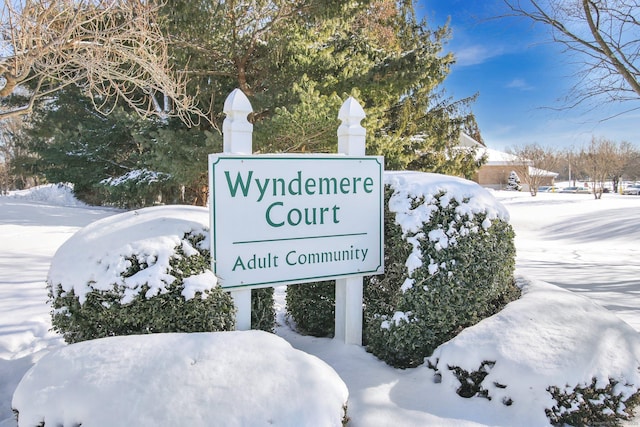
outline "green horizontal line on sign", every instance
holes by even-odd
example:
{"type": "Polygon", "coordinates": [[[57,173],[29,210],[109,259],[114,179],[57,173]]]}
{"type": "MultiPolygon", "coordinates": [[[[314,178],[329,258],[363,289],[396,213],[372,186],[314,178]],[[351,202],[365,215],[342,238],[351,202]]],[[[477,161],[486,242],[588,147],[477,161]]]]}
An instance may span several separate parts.
{"type": "Polygon", "coordinates": [[[329,238],[344,237],[355,236],[366,235],[369,233],[364,232],[362,233],[357,233],[339,234],[318,236],[296,237],[290,238],[270,239],[258,240],[244,241],[240,241],[232,242],[232,244],[243,244],[260,243],[282,241],[288,241],[299,240],[314,239],[329,238]]]}

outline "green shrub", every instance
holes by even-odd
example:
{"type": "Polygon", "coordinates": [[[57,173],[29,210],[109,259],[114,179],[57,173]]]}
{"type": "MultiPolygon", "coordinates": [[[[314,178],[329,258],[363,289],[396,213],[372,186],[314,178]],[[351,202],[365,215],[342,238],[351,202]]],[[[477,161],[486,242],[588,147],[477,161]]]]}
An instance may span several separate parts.
{"type": "MultiPolygon", "coordinates": [[[[384,220],[385,252],[384,250],[385,274],[376,276],[368,276],[364,278],[364,287],[365,313],[370,313],[369,318],[377,313],[387,312],[397,305],[398,293],[406,272],[406,267],[396,261],[400,259],[406,259],[411,252],[411,245],[402,238],[402,231],[399,225],[395,222],[394,215],[389,209],[385,209],[384,220]]],[[[330,337],[334,335],[335,321],[335,281],[322,281],[287,287],[286,298],[287,311],[290,317],[294,320],[296,329],[301,333],[321,337],[330,337]]],[[[385,187],[385,207],[394,190],[389,187],[385,187]]]]}
{"type": "Polygon", "coordinates": [[[270,332],[274,332],[275,328],[275,319],[276,313],[274,303],[274,288],[272,287],[253,289],[251,293],[252,310],[251,313],[251,328],[270,332]]]}
{"type": "MultiPolygon", "coordinates": [[[[621,426],[621,421],[630,419],[631,409],[638,404],[640,397],[638,393],[627,396],[615,386],[619,383],[611,378],[605,385],[598,385],[597,379],[593,378],[590,384],[577,385],[572,387],[568,385],[563,389],[556,386],[551,386],[547,388],[555,403],[554,407],[544,410],[552,426],[621,426]]],[[[481,397],[492,401],[492,397],[484,386],[483,382],[488,373],[496,364],[492,361],[483,361],[478,370],[469,372],[457,366],[448,366],[460,383],[460,387],[455,392],[463,398],[481,397]]],[[[503,398],[502,402],[506,407],[513,404],[512,398],[503,398]]],[[[507,388],[507,385],[493,384],[500,388],[507,388]]],[[[434,366],[429,367],[436,370],[434,366]]]]}
{"type": "Polygon", "coordinates": [[[286,304],[288,313],[294,320],[297,331],[304,334],[321,337],[334,336],[335,296],[335,281],[323,281],[298,285],[288,286],[286,293],[286,304]]]}
{"type": "MultiPolygon", "coordinates": [[[[173,248],[166,271],[158,268],[158,260],[126,241],[120,261],[98,259],[95,265],[96,270],[107,265],[125,266],[111,286],[96,286],[92,280],[87,280],[83,287],[71,286],[67,283],[57,283],[47,282],[52,306],[52,324],[55,331],[63,335],[66,342],[71,343],[110,336],[170,332],[207,332],[233,330],[235,325],[235,310],[232,299],[228,292],[218,286],[186,289],[185,281],[201,275],[211,276],[211,284],[215,279],[211,270],[211,258],[208,246],[208,231],[204,225],[199,229],[186,233],[173,248]],[[124,286],[126,278],[144,278],[145,282],[137,287],[124,286]],[[82,289],[82,295],[78,295],[77,289],[82,289]]],[[[252,328],[273,331],[275,322],[275,311],[273,303],[273,288],[252,290],[252,328]]],[[[111,222],[97,222],[87,227],[92,227],[82,237],[92,234],[99,235],[106,228],[113,227],[118,221],[108,218],[111,222]]],[[[159,247],[171,240],[162,235],[145,240],[145,245],[159,247]]],[[[84,243],[82,247],[99,255],[102,248],[94,242],[84,243]]],[[[134,218],[142,217],[146,214],[132,213],[134,218]]],[[[120,222],[125,223],[131,219],[130,215],[120,222]]],[[[172,217],[159,219],[172,222],[172,217]]],[[[73,257],[73,250],[65,255],[73,257]]],[[[207,221],[206,208],[203,217],[207,221]]],[[[54,256],[53,267],[57,260],[54,256]]],[[[100,274],[97,270],[95,276],[100,274]]]]}
{"type": "MultiPolygon", "coordinates": [[[[64,292],[62,284],[56,284],[55,293],[52,288],[50,294],[53,308],[52,315],[53,329],[62,334],[66,342],[71,343],[110,336],[170,332],[197,332],[231,330],[234,326],[234,308],[232,298],[218,286],[198,293],[193,298],[187,299],[182,295],[185,278],[210,270],[210,258],[208,250],[199,249],[196,253],[187,256],[181,245],[175,247],[175,254],[170,261],[170,269],[167,273],[176,278],[172,283],[164,286],[164,291],[148,298],[149,284],[144,284],[130,302],[122,303],[126,290],[123,286],[115,284],[111,290],[107,291],[94,289],[86,294],[86,298],[82,303],[74,291],[64,292]]],[[[127,258],[130,267],[122,274],[122,278],[131,277],[149,266],[134,253],[127,258]]],[[[205,238],[201,235],[185,235],[183,240],[194,243],[205,238]]],[[[192,248],[198,248],[198,244],[193,244],[192,248]]]]}
{"type": "Polygon", "coordinates": [[[616,389],[617,381],[610,379],[605,386],[597,386],[597,381],[595,377],[589,385],[579,385],[572,388],[568,386],[565,391],[555,386],[550,387],[546,390],[551,394],[556,404],[551,408],[545,411],[553,426],[561,426],[565,425],[578,426],[594,425],[619,426],[622,420],[630,420],[630,414],[629,409],[637,406],[640,398],[638,393],[626,398],[620,391],[616,389]]]}
{"type": "MultiPolygon", "coordinates": [[[[519,297],[520,292],[513,282],[515,259],[514,232],[506,220],[493,212],[496,202],[482,194],[481,201],[470,203],[476,192],[485,192],[480,187],[465,181],[468,195],[461,199],[456,196],[460,193],[455,186],[463,182],[457,178],[427,174],[420,174],[435,183],[429,191],[410,195],[408,200],[401,201],[405,190],[389,180],[385,186],[384,238],[385,242],[385,274],[364,279],[364,325],[363,338],[368,350],[392,366],[405,368],[420,365],[436,347],[452,338],[462,330],[497,312],[509,302],[519,297]],[[399,218],[399,208],[395,205],[403,205],[405,210],[400,213],[415,223],[409,231],[399,218]]],[[[314,284],[287,288],[287,310],[298,328],[307,333],[322,336],[333,336],[333,306],[335,302],[334,286],[314,284]]]]}
{"type": "Polygon", "coordinates": [[[179,202],[174,195],[179,194],[178,186],[173,181],[170,175],[163,173],[155,172],[144,169],[130,171],[122,176],[114,178],[108,178],[101,181],[93,186],[97,197],[100,201],[99,205],[112,206],[125,209],[134,209],[161,203],[165,204],[179,202]]]}
{"type": "MultiPolygon", "coordinates": [[[[489,372],[495,365],[495,361],[483,361],[480,365],[479,369],[474,371],[468,371],[458,366],[448,367],[460,383],[460,387],[455,391],[458,395],[465,398],[478,397],[482,397],[491,400],[492,398],[489,394],[488,390],[484,388],[482,384],[489,372]]],[[[506,399],[503,403],[508,406],[509,406],[513,403],[506,399]]],[[[498,384],[493,384],[500,388],[505,387],[498,384]]],[[[431,365],[430,368],[435,369],[431,365]]]]}
{"type": "MultiPolygon", "coordinates": [[[[593,378],[590,384],[582,384],[574,386],[567,385],[563,388],[556,386],[550,386],[545,389],[551,396],[555,404],[550,408],[545,408],[545,413],[551,425],[556,426],[620,426],[623,420],[629,420],[633,414],[632,410],[640,401],[640,393],[629,394],[625,387],[618,387],[619,381],[610,378],[603,384],[599,384],[597,379],[593,378]]],[[[447,369],[453,373],[460,385],[455,392],[460,396],[466,398],[478,397],[492,400],[496,397],[491,395],[490,389],[510,389],[508,385],[494,382],[487,384],[486,378],[497,362],[484,360],[477,370],[468,371],[458,366],[447,365],[447,369]]],[[[438,363],[434,364],[429,360],[429,368],[434,370],[438,383],[441,379],[441,375],[438,371],[438,363]]],[[[509,406],[515,403],[510,397],[504,396],[501,401],[502,405],[509,406]]]]}
{"type": "MultiPolygon", "coordinates": [[[[425,238],[419,238],[422,260],[430,260],[405,278],[413,282],[395,282],[402,285],[397,295],[398,302],[393,311],[374,313],[366,324],[367,349],[394,367],[416,367],[441,344],[451,339],[462,330],[497,312],[504,304],[516,298],[519,294],[512,277],[515,254],[512,229],[506,222],[496,220],[485,230],[481,225],[485,219],[484,214],[476,214],[471,221],[456,221],[457,201],[450,201],[448,206],[440,210],[421,228],[425,238]],[[438,248],[437,242],[430,241],[427,236],[431,230],[446,230],[456,237],[456,244],[438,248]],[[455,229],[454,222],[477,230],[465,235],[455,229]]],[[[440,200],[445,194],[438,194],[434,200],[440,200]]]]}

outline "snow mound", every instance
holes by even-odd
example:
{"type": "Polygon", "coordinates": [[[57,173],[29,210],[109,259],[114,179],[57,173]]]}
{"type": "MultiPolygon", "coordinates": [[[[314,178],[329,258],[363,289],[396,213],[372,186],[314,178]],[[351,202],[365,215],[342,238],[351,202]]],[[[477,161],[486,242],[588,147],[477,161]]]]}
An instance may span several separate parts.
{"type": "Polygon", "coordinates": [[[259,331],[187,334],[160,334],[113,337],[73,344],[47,354],[26,374],[16,389],[12,405],[19,413],[19,426],[50,425],[106,427],[121,426],[151,427],[164,426],[312,426],[342,426],[343,409],[348,397],[347,387],[333,369],[316,357],[295,349],[289,343],[275,335],[259,331]]]}
{"type": "Polygon", "coordinates": [[[48,184],[35,187],[25,190],[13,191],[9,193],[9,197],[43,203],[54,206],[83,207],[87,206],[86,204],[78,200],[73,193],[73,185],[60,183],[58,184],[48,184]]]}
{"type": "MultiPolygon", "coordinates": [[[[197,245],[202,250],[208,250],[210,244],[208,227],[209,213],[206,208],[181,205],[151,207],[111,216],[97,221],[78,231],[59,248],[52,260],[47,281],[56,293],[56,287],[59,283],[65,293],[73,290],[82,304],[85,300],[87,293],[93,290],[110,291],[116,285],[125,288],[123,304],[129,303],[145,284],[150,285],[147,298],[165,292],[165,287],[171,284],[175,278],[166,272],[170,271],[170,261],[175,255],[175,248],[180,245],[187,256],[195,251],[188,241],[184,240],[184,236],[191,233],[206,236],[197,245]],[[122,276],[132,265],[127,259],[134,255],[140,262],[144,262],[147,267],[130,277],[122,276]]],[[[201,281],[193,278],[187,282],[186,296],[193,296],[196,290],[202,292],[208,288],[201,281]]],[[[217,286],[216,277],[211,274],[206,277],[209,288],[217,286]]]]}
{"type": "MultiPolygon", "coordinates": [[[[529,425],[548,425],[549,421],[545,415],[545,410],[557,404],[547,390],[551,385],[568,392],[577,386],[589,386],[595,378],[598,389],[604,387],[612,380],[617,383],[614,390],[625,400],[640,389],[640,336],[637,331],[609,311],[587,298],[544,282],[519,279],[524,294],[520,299],[509,304],[500,312],[461,332],[458,336],[437,348],[428,360],[430,364],[435,366],[448,393],[455,393],[461,384],[454,374],[453,367],[460,367],[468,372],[477,371],[486,361],[491,363],[483,369],[488,373],[481,385],[487,391],[490,404],[507,409],[500,412],[511,415],[514,425],[527,418],[529,425]]],[[[618,408],[624,416],[624,408],[618,408]]]]}

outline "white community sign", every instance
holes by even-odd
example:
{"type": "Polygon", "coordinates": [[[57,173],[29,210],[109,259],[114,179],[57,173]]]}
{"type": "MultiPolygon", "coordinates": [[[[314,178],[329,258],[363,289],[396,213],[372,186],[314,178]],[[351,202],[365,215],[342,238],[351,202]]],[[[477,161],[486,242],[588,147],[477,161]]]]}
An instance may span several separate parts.
{"type": "Polygon", "coordinates": [[[380,274],[383,260],[380,250],[382,216],[380,190],[382,167],[381,161],[378,157],[316,156],[250,156],[212,155],[211,160],[212,190],[212,226],[214,270],[223,288],[273,286],[339,278],[350,275],[380,274]]]}
{"type": "Polygon", "coordinates": [[[348,343],[362,344],[362,278],[366,275],[375,275],[384,273],[383,186],[384,159],[379,156],[365,156],[365,132],[360,123],[365,113],[355,99],[350,98],[343,104],[338,116],[342,123],[338,130],[338,154],[268,155],[252,155],[252,126],[246,118],[252,110],[249,101],[241,91],[237,89],[226,99],[224,111],[227,115],[223,126],[224,152],[209,155],[209,172],[212,268],[222,287],[230,290],[237,308],[236,329],[250,329],[251,289],[269,286],[288,285],[336,279],[336,338],[348,343]]]}

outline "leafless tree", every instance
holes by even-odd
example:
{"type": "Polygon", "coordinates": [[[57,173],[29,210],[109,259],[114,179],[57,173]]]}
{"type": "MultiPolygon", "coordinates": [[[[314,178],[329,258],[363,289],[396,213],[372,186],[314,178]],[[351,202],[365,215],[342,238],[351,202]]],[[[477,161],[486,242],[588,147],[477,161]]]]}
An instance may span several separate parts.
{"type": "Polygon", "coordinates": [[[624,169],[626,164],[629,160],[628,154],[631,147],[625,143],[619,144],[604,138],[595,138],[594,136],[589,144],[581,149],[577,156],[578,161],[577,164],[582,174],[590,181],[593,192],[596,199],[600,199],[608,181],[614,181],[618,179],[620,174],[624,169]]]}
{"type": "Polygon", "coordinates": [[[638,163],[640,160],[640,152],[637,147],[627,142],[621,142],[616,148],[615,157],[611,174],[612,187],[612,191],[618,191],[619,187],[621,184],[621,180],[629,175],[633,175],[634,170],[638,173],[638,163]]]}
{"type": "Polygon", "coordinates": [[[596,199],[601,198],[605,181],[609,175],[611,169],[609,163],[613,157],[614,148],[612,143],[607,140],[593,138],[588,146],[582,148],[578,155],[578,164],[580,169],[590,182],[596,199]]]}
{"type": "Polygon", "coordinates": [[[626,155],[627,160],[621,173],[619,177],[626,179],[636,181],[640,179],[640,150],[636,147],[629,144],[629,149],[626,155]]]}
{"type": "Polygon", "coordinates": [[[557,153],[551,148],[546,148],[536,144],[531,144],[513,148],[506,150],[515,157],[511,165],[518,175],[524,184],[528,185],[531,196],[537,196],[538,187],[544,184],[549,178],[549,173],[553,173],[558,168],[559,162],[557,153]]]}
{"type": "Polygon", "coordinates": [[[18,116],[16,117],[8,117],[0,122],[0,195],[10,190],[21,189],[27,188],[31,185],[35,185],[38,181],[38,177],[26,170],[19,164],[22,160],[30,157],[30,153],[19,144],[20,135],[23,133],[24,127],[23,117],[18,116]]]}
{"type": "Polygon", "coordinates": [[[0,149],[0,196],[5,195],[8,191],[11,185],[10,181],[9,168],[9,164],[0,149]]]}
{"type": "Polygon", "coordinates": [[[638,101],[640,97],[640,0],[504,0],[513,15],[527,17],[535,22],[545,24],[551,29],[553,40],[564,45],[566,51],[579,54],[582,66],[579,74],[580,78],[572,93],[571,104],[576,105],[596,98],[600,102],[604,99],[612,102],[629,101],[638,101]]]}
{"type": "Polygon", "coordinates": [[[0,119],[31,112],[35,102],[69,85],[79,85],[92,98],[98,111],[108,114],[118,102],[124,102],[142,116],[153,114],[163,116],[175,113],[188,123],[199,114],[190,98],[186,95],[184,79],[170,67],[165,38],[157,24],[157,14],[160,6],[155,0],[5,0],[0,13],[0,101],[0,119]],[[164,100],[170,100],[171,105],[166,105],[164,100]]]}

